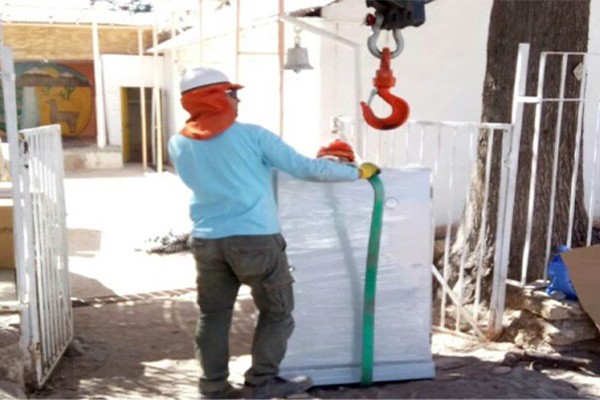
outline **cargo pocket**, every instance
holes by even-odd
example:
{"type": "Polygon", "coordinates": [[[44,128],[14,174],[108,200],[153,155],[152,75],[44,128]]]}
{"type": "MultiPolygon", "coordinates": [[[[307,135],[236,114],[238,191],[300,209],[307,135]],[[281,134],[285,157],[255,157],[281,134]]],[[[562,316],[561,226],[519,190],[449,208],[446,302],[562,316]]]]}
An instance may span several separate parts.
{"type": "Polygon", "coordinates": [[[290,269],[283,251],[277,259],[277,264],[275,268],[265,281],[263,285],[269,305],[269,311],[273,313],[280,313],[287,314],[292,312],[294,308],[293,284],[294,280],[290,272],[290,269]]]}
{"type": "Polygon", "coordinates": [[[294,303],[292,287],[293,279],[290,272],[285,251],[286,243],[281,235],[265,235],[263,236],[243,236],[233,237],[228,240],[228,258],[233,266],[236,274],[241,282],[250,286],[257,306],[261,311],[277,314],[289,314],[294,307],[294,303]]]}

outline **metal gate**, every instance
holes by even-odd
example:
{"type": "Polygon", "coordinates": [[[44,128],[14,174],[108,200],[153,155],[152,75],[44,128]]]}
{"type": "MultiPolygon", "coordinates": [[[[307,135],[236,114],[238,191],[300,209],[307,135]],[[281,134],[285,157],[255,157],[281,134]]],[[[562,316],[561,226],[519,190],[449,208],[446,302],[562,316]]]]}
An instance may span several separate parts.
{"type": "Polygon", "coordinates": [[[14,233],[18,299],[16,303],[2,304],[2,309],[20,312],[21,346],[26,357],[25,366],[35,377],[34,385],[41,387],[47,379],[73,337],[72,311],[70,297],[66,232],[66,219],[64,189],[64,169],[60,125],[55,125],[17,131],[17,115],[14,66],[11,48],[2,46],[0,55],[6,129],[9,141],[10,166],[14,209],[14,233]]]}

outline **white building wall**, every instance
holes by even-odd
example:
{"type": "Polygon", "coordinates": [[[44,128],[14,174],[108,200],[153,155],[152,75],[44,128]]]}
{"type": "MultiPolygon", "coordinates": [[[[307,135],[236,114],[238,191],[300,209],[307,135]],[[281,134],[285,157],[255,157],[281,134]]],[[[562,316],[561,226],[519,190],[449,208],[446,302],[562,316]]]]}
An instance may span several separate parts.
{"type": "MultiPolygon", "coordinates": [[[[106,54],[101,56],[103,71],[105,97],[106,123],[108,135],[108,145],[122,146],[122,115],[121,88],[126,87],[141,87],[139,86],[152,87],[154,84],[154,62],[153,57],[143,56],[114,55],[106,54]]],[[[162,70],[163,61],[161,57],[157,57],[158,70],[162,70]]]]}
{"type": "MultiPolygon", "coordinates": [[[[330,57],[324,57],[322,47],[327,45],[326,41],[321,41],[319,37],[307,32],[300,32],[301,46],[308,49],[309,63],[315,68],[311,70],[304,70],[298,73],[288,69],[284,73],[284,116],[283,139],[289,144],[305,155],[315,157],[318,150],[322,143],[321,137],[328,132],[329,127],[323,127],[322,121],[328,99],[326,95],[329,91],[335,89],[323,82],[323,69],[335,60],[330,57]]],[[[295,34],[292,26],[285,24],[286,49],[293,47],[295,34]]]]}

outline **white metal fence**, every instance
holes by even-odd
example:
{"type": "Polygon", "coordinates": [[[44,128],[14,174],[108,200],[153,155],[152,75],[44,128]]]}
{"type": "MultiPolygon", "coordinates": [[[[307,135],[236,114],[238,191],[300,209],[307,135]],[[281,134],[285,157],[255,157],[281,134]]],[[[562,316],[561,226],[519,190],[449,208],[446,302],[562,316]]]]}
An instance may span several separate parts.
{"type": "MultiPolygon", "coordinates": [[[[506,269],[508,264],[508,251],[503,250],[505,238],[504,226],[507,206],[514,191],[514,176],[510,169],[516,165],[518,153],[518,143],[513,142],[512,128],[510,124],[408,121],[402,128],[390,131],[375,131],[365,126],[362,158],[374,162],[383,167],[398,167],[416,164],[433,170],[433,183],[434,223],[438,241],[443,243],[443,258],[437,263],[441,265],[441,272],[436,266],[432,266],[432,272],[441,288],[440,302],[435,308],[439,313],[438,323],[442,327],[473,332],[482,338],[486,329],[498,329],[504,309],[506,269]],[[497,196],[496,201],[499,207],[495,223],[490,224],[490,211],[487,206],[482,208],[480,215],[471,217],[479,219],[480,223],[477,228],[467,223],[462,234],[471,237],[479,236],[476,258],[466,261],[466,252],[462,252],[458,262],[451,262],[450,256],[456,237],[456,227],[461,220],[472,195],[471,184],[477,168],[477,155],[481,140],[486,142],[485,162],[481,171],[483,184],[480,191],[483,203],[487,205],[490,196],[497,196]],[[489,247],[494,249],[494,265],[492,290],[486,294],[482,289],[483,267],[484,257],[493,250],[489,247]],[[465,300],[466,274],[474,277],[475,291],[469,297],[468,304],[465,300]],[[486,245],[485,235],[493,227],[497,228],[496,242],[490,246],[486,245]],[[501,153],[499,162],[493,162],[493,153],[501,153]],[[500,146],[499,152],[493,146],[500,146]]],[[[345,124],[343,119],[337,119],[337,130],[345,138],[356,146],[357,139],[353,133],[352,124],[345,124]]]]}
{"type": "MultiPolygon", "coordinates": [[[[521,44],[519,48],[519,56],[516,73],[517,79],[513,105],[513,116],[516,137],[521,137],[524,109],[527,104],[535,105],[531,162],[531,175],[529,186],[526,233],[524,239],[520,280],[508,281],[521,287],[528,283],[528,271],[531,260],[532,237],[536,234],[534,220],[539,217],[539,210],[535,206],[537,182],[540,178],[540,140],[553,140],[551,182],[548,217],[544,224],[542,232],[546,237],[543,265],[547,265],[556,243],[553,243],[553,235],[560,236],[564,245],[572,247],[572,236],[575,219],[575,211],[578,186],[578,174],[583,173],[584,204],[588,217],[585,245],[590,246],[592,242],[593,217],[600,215],[600,184],[598,180],[598,150],[600,135],[600,54],[568,52],[542,52],[539,62],[539,71],[536,94],[532,96],[525,96],[529,54],[529,44],[521,44]],[[568,224],[560,233],[555,225],[556,216],[562,211],[556,208],[557,198],[557,183],[560,170],[568,167],[572,170],[569,181],[568,224]],[[576,115],[576,126],[574,130],[564,126],[563,119],[566,107],[574,108],[576,115]],[[572,154],[568,157],[559,158],[561,146],[567,140],[573,140],[573,134],[575,143],[572,154]],[[548,78],[551,64],[560,65],[560,73],[557,86],[555,81],[548,78]],[[565,92],[567,87],[576,92],[575,96],[570,96],[565,92]],[[574,69],[567,66],[577,65],[574,69]],[[543,135],[552,135],[551,139],[543,135]]],[[[529,279],[546,279],[546,268],[542,274],[529,279]]]]}
{"type": "Polygon", "coordinates": [[[25,363],[29,373],[35,376],[35,385],[41,387],[50,374],[73,337],[72,313],[69,282],[64,189],[64,164],[60,129],[59,125],[46,126],[17,132],[17,121],[14,67],[11,48],[2,47],[0,60],[6,129],[9,141],[11,178],[14,210],[14,233],[18,299],[16,303],[1,304],[1,309],[20,313],[21,346],[26,358],[25,363]]]}

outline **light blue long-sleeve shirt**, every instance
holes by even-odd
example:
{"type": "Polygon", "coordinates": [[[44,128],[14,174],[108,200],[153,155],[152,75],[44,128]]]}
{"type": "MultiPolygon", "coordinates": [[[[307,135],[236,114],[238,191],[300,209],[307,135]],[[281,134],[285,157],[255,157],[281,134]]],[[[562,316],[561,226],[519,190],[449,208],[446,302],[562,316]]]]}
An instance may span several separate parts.
{"type": "Polygon", "coordinates": [[[193,192],[190,207],[190,216],[193,222],[192,236],[199,238],[219,238],[238,235],[263,235],[280,233],[280,228],[272,181],[272,168],[279,169],[300,179],[316,181],[352,181],[359,178],[358,169],[350,165],[336,163],[325,159],[311,159],[298,153],[274,134],[259,126],[236,122],[224,132],[208,140],[195,140],[179,134],[174,135],[169,142],[169,154],[178,174],[182,180],[193,192]]]}

